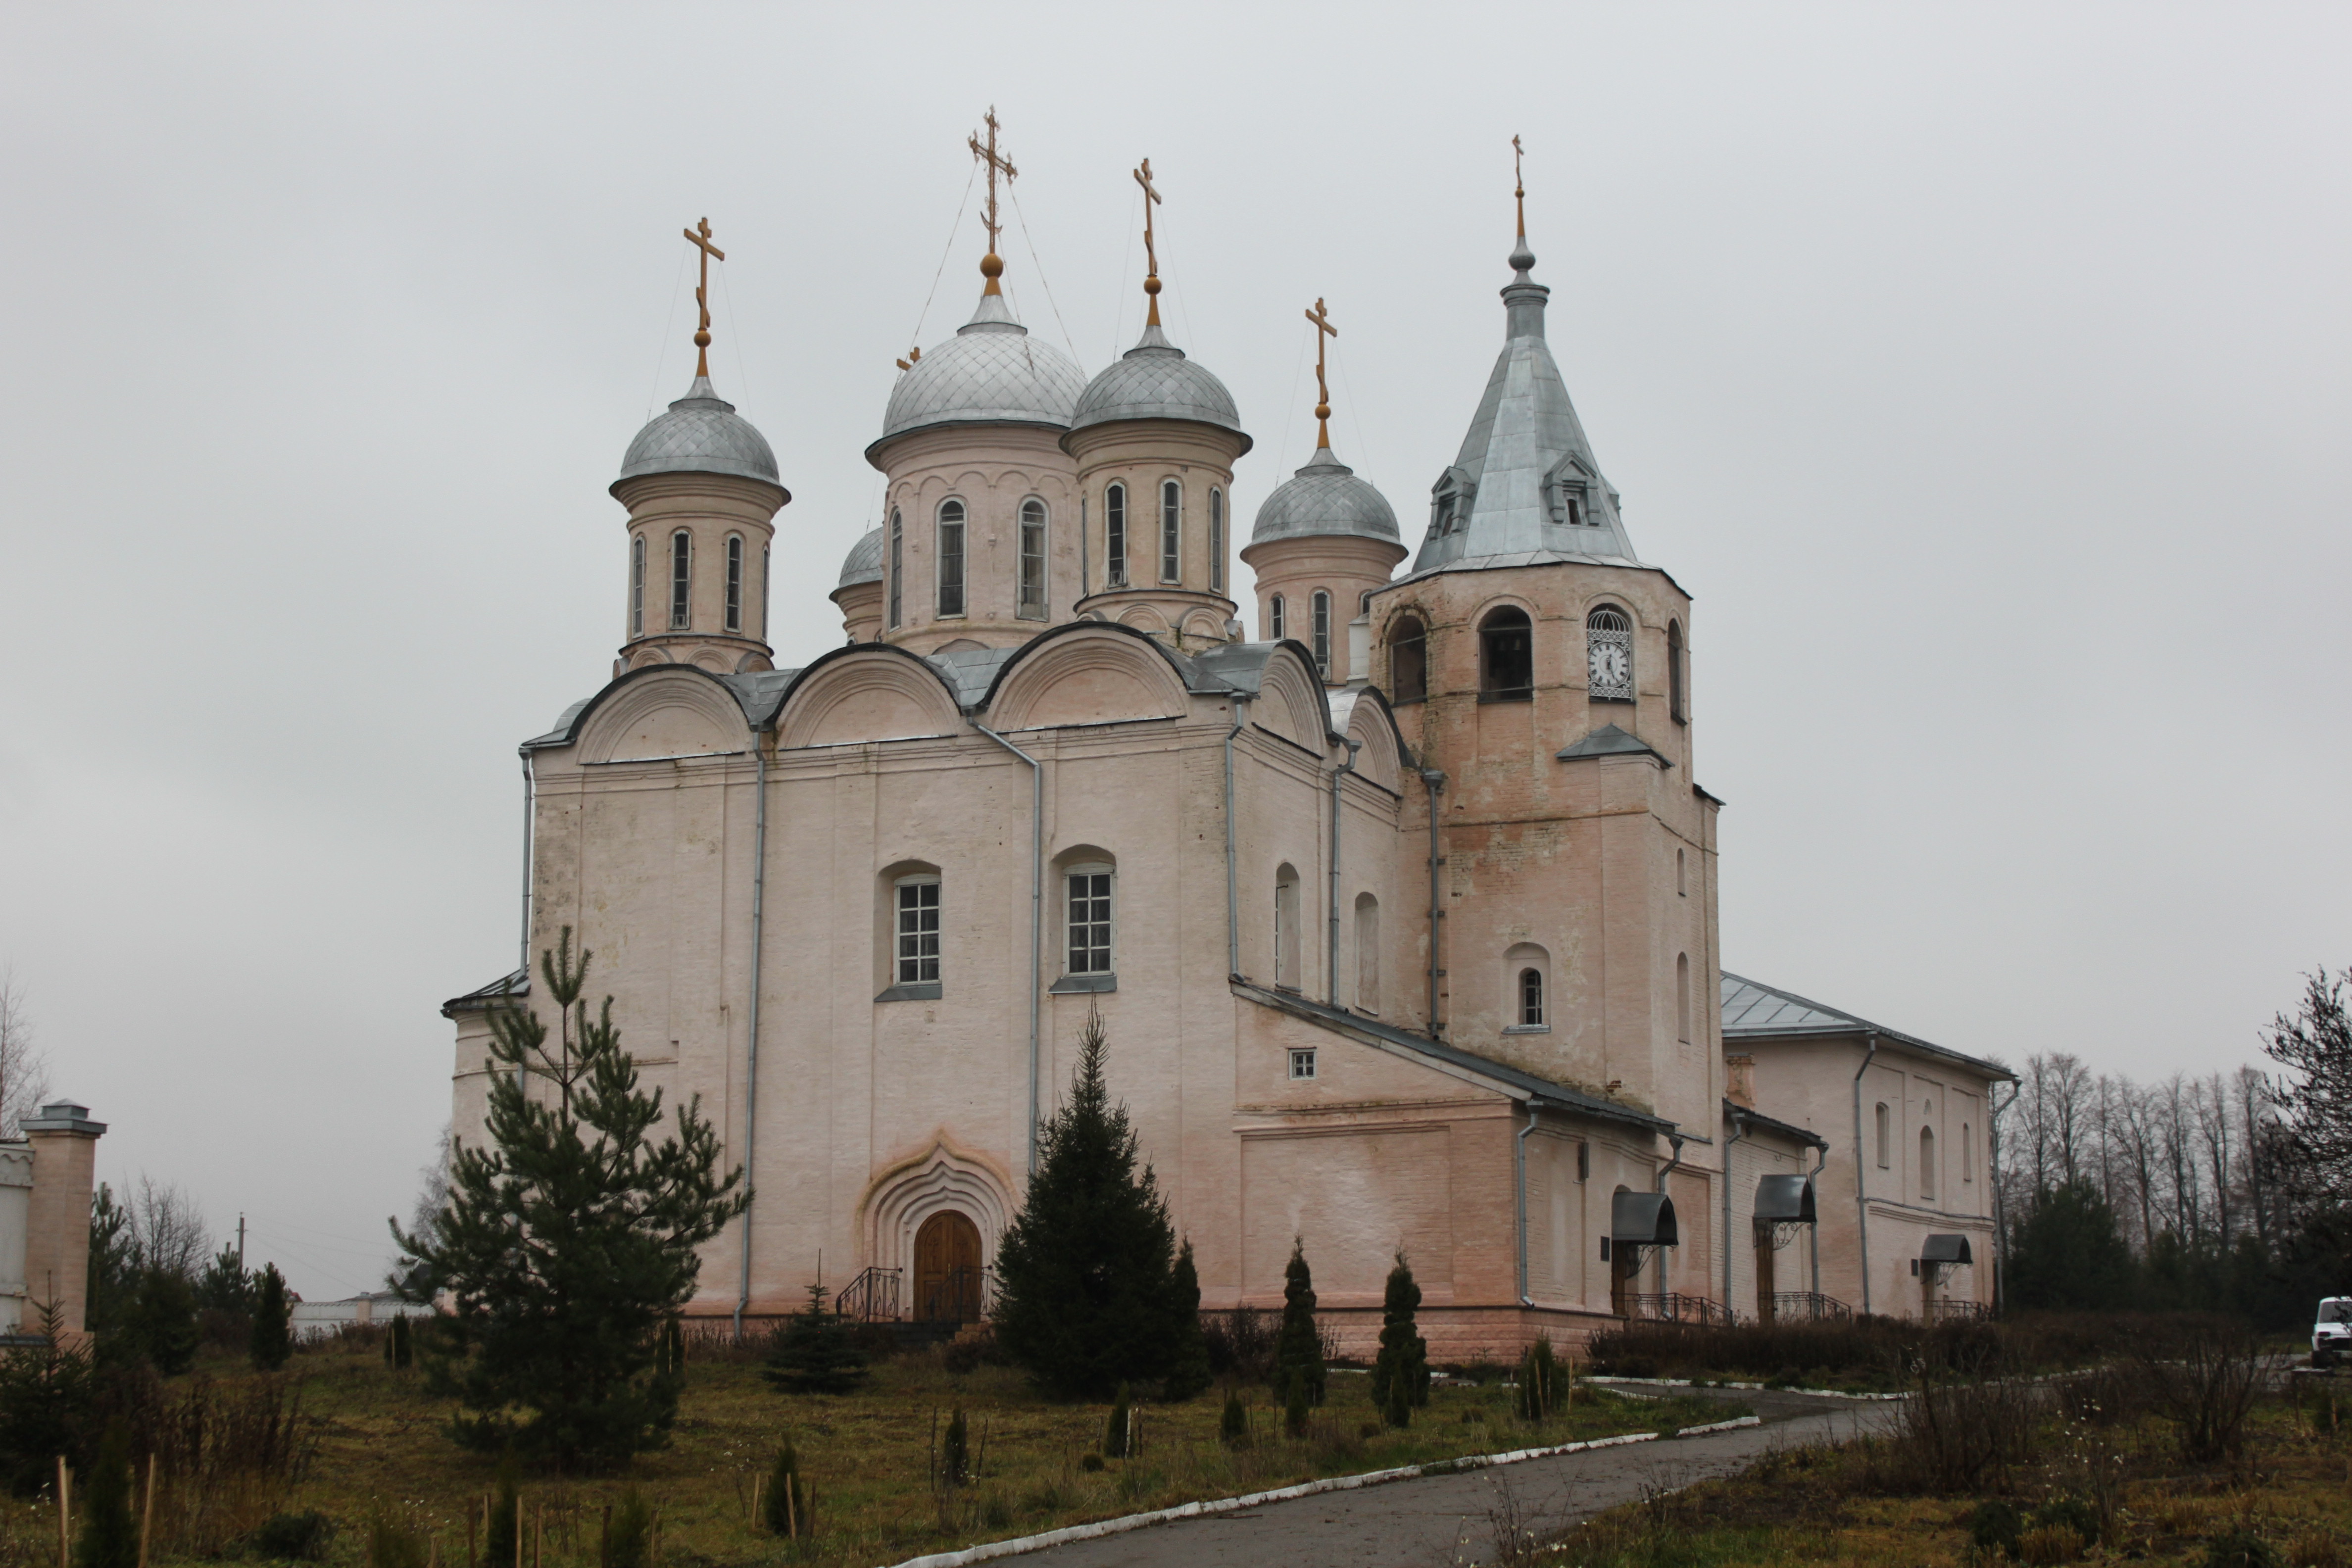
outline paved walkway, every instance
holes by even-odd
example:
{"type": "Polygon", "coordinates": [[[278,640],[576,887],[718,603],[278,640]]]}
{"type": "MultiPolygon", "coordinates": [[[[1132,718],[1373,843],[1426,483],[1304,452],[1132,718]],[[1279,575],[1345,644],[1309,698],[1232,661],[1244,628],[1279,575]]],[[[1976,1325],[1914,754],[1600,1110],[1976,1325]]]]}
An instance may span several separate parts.
{"type": "Polygon", "coordinates": [[[1037,1552],[1009,1560],[1026,1568],[1437,1568],[1441,1563],[1492,1562],[1497,1516],[1508,1507],[1527,1525],[1549,1531],[1641,1497],[1646,1488],[1675,1487],[1736,1472],[1771,1449],[1846,1436],[1890,1415],[1891,1405],[1783,1394],[1743,1392],[1728,1395],[1752,1406],[1766,1425],[1695,1436],[1587,1451],[1487,1469],[1312,1496],[1235,1513],[1188,1520],[1037,1552]]]}

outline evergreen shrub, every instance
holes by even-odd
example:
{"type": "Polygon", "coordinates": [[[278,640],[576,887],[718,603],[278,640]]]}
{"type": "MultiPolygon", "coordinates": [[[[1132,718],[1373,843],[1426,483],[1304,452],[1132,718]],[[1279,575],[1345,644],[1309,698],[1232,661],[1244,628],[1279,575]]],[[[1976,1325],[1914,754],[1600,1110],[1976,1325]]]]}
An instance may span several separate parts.
{"type": "Polygon", "coordinates": [[[139,1568],[139,1524],[133,1508],[129,1435],[120,1421],[109,1424],[81,1496],[82,1515],[74,1550],[74,1568],[139,1568]]]}
{"type": "Polygon", "coordinates": [[[1294,1237],[1294,1249],[1285,1271],[1284,1308],[1275,1350],[1275,1388],[1287,1408],[1301,1393],[1307,1405],[1320,1405],[1325,1397],[1328,1376],[1321,1339],[1314,1315],[1318,1299],[1312,1286],[1311,1271],[1303,1253],[1303,1238],[1294,1237]]]}
{"type": "Polygon", "coordinates": [[[286,1279],[271,1261],[256,1277],[252,1321],[248,1342],[248,1357],[256,1369],[270,1373],[283,1368],[292,1354],[290,1307],[286,1279]]]}
{"type": "Polygon", "coordinates": [[[870,1373],[854,1321],[833,1309],[821,1280],[806,1287],[808,1299],[803,1310],[786,1320],[769,1354],[761,1376],[769,1384],[784,1392],[804,1394],[846,1394],[865,1384],[870,1373]]]}
{"type": "Polygon", "coordinates": [[[812,1492],[803,1476],[794,1445],[788,1439],[781,1445],[769,1471],[761,1500],[763,1521],[770,1533],[785,1538],[805,1538],[814,1534],[812,1492]]]}

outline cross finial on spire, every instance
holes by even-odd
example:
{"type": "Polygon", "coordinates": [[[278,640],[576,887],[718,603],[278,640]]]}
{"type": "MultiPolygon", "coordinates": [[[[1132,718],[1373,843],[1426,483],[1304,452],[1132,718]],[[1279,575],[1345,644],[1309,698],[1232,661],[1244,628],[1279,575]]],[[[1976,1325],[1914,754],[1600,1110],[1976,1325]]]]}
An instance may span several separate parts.
{"type": "Polygon", "coordinates": [[[1523,241],[1526,237],[1524,201],[1525,195],[1522,164],[1523,149],[1520,137],[1515,133],[1513,139],[1515,174],[1515,199],[1517,210],[1517,237],[1523,241]]]}
{"type": "Polygon", "coordinates": [[[1318,297],[1314,308],[1304,312],[1306,318],[1317,326],[1318,401],[1315,410],[1318,424],[1318,450],[1329,448],[1328,422],[1330,413],[1326,370],[1325,350],[1327,337],[1337,337],[1337,328],[1328,321],[1324,300],[1318,297]]]}
{"type": "Polygon", "coordinates": [[[698,329],[693,339],[698,348],[698,378],[708,378],[707,349],[711,340],[710,331],[711,318],[707,298],[709,265],[711,258],[725,259],[725,253],[710,243],[712,231],[706,216],[699,221],[698,229],[683,230],[685,237],[701,251],[699,260],[700,273],[696,295],[699,314],[698,329]]]}
{"type": "Polygon", "coordinates": [[[989,133],[984,145],[975,132],[968,138],[972,155],[985,165],[988,175],[988,195],[984,223],[989,234],[989,247],[981,268],[987,280],[984,294],[1001,294],[998,279],[1003,268],[998,251],[998,240],[1001,230],[997,202],[997,181],[1001,173],[1008,185],[1018,175],[1015,166],[997,151],[998,122],[992,105],[983,120],[989,133]]]}
{"type": "Polygon", "coordinates": [[[1161,287],[1157,272],[1152,207],[1162,200],[1152,183],[1151,169],[1148,156],[1132,174],[1144,194],[1144,212],[1148,272],[1144,286],[1150,303],[1147,326],[1157,326],[1160,324],[1156,299],[1161,287]]]}

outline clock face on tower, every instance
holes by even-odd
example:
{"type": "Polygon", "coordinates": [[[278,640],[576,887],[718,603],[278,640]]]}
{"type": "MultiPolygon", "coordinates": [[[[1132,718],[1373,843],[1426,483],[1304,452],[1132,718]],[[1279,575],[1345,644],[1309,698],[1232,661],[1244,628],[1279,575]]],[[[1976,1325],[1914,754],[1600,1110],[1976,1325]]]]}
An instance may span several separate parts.
{"type": "Polygon", "coordinates": [[[1629,662],[1627,651],[1622,645],[1595,639],[1589,647],[1589,684],[1594,692],[1612,694],[1623,692],[1629,684],[1629,662]]]}

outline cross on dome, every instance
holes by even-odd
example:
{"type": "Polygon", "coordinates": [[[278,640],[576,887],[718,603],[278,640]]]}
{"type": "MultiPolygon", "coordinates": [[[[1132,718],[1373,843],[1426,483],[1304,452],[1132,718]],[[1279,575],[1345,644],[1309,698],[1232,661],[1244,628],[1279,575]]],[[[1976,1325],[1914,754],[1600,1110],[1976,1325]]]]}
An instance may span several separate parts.
{"type": "Polygon", "coordinates": [[[712,230],[706,216],[699,221],[698,229],[684,229],[684,237],[698,248],[700,273],[696,294],[699,315],[698,325],[693,339],[698,348],[698,378],[708,379],[707,350],[711,341],[711,317],[708,302],[709,263],[714,258],[723,261],[726,254],[711,244],[712,230]]]}
{"type": "Polygon", "coordinates": [[[976,132],[967,138],[972,155],[986,167],[988,182],[987,205],[983,221],[989,236],[988,250],[980,267],[987,281],[983,291],[991,295],[1002,292],[998,281],[1003,267],[997,249],[1001,229],[997,202],[997,181],[1001,173],[1008,187],[1019,173],[1009,158],[1000,154],[997,148],[998,121],[992,105],[983,120],[989,133],[984,145],[976,132]]]}

